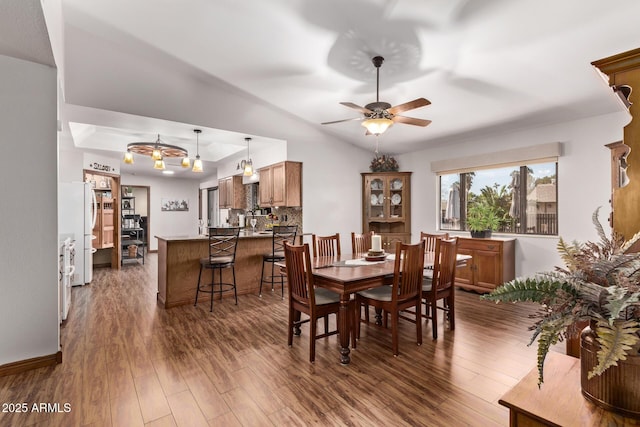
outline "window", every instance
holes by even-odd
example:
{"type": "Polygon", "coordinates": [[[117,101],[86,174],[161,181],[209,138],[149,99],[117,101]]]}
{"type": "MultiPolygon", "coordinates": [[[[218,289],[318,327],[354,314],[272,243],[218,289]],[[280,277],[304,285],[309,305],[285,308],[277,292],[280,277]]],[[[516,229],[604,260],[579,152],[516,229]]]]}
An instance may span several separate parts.
{"type": "Polygon", "coordinates": [[[477,203],[491,205],[501,220],[501,225],[497,232],[523,234],[558,235],[557,218],[557,162],[546,162],[512,166],[460,171],[439,174],[440,190],[440,230],[467,230],[465,218],[469,207],[477,203]]]}

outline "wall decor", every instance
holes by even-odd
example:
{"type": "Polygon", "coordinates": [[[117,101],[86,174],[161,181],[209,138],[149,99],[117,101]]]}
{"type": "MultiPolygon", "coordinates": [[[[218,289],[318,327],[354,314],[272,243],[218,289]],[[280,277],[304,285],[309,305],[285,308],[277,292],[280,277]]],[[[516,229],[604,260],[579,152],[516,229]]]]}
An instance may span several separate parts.
{"type": "Polygon", "coordinates": [[[184,199],[166,198],[161,198],[161,211],[189,211],[189,201],[184,199]]]}

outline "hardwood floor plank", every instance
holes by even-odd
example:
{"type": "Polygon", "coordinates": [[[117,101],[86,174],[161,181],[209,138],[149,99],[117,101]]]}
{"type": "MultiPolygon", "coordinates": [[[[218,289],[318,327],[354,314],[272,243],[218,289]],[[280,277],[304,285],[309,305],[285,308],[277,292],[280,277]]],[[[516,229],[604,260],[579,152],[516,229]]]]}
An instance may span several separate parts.
{"type": "Polygon", "coordinates": [[[273,425],[267,415],[261,409],[248,393],[243,388],[234,388],[223,395],[225,401],[232,411],[235,416],[243,426],[271,426],[273,425]]]}
{"type": "Polygon", "coordinates": [[[198,406],[193,396],[189,390],[178,392],[167,397],[170,408],[177,426],[180,427],[190,427],[209,426],[204,415],[198,406]]]}
{"type": "Polygon", "coordinates": [[[177,425],[172,415],[167,415],[167,416],[157,419],[146,424],[145,423],[145,427],[177,427],[177,425]]]}
{"type": "Polygon", "coordinates": [[[162,388],[157,376],[154,372],[150,374],[134,378],[134,381],[143,420],[146,423],[171,414],[171,410],[168,404],[162,388]]]}
{"type": "Polygon", "coordinates": [[[112,426],[116,427],[134,427],[143,426],[144,424],[140,407],[137,396],[121,395],[110,400],[111,412],[112,426]]]}
{"type": "MultiPolygon", "coordinates": [[[[499,397],[536,365],[536,347],[527,347],[530,336],[528,316],[538,309],[533,304],[505,305],[481,301],[478,294],[456,290],[456,331],[451,331],[440,321],[438,341],[431,340],[431,325],[425,320],[423,346],[415,346],[415,326],[407,322],[400,322],[400,356],[392,357],[390,331],[364,324],[357,349],[351,350],[351,365],[340,366],[337,335],[316,341],[316,362],[308,363],[309,329],[306,324],[290,349],[286,341],[287,301],[282,301],[278,294],[240,295],[237,307],[232,299],[216,300],[213,313],[208,312],[208,305],[177,307],[167,310],[157,306],[157,255],[149,254],[144,265],[131,265],[121,270],[96,269],[91,285],[71,288],[73,301],[68,319],[62,326],[63,364],[0,378],[0,402],[70,402],[72,413],[0,413],[0,426],[93,426],[140,425],[155,426],[208,425],[212,426],[295,425],[325,426],[360,425],[496,426],[508,424],[508,410],[497,403],[499,397]]],[[[564,342],[551,350],[564,352],[564,342]]],[[[330,326],[336,326],[332,315],[330,326]]]]}
{"type": "Polygon", "coordinates": [[[163,359],[156,359],[152,361],[157,374],[158,378],[166,396],[167,396],[187,390],[188,388],[181,375],[176,362],[173,358],[167,358],[163,359]]]}

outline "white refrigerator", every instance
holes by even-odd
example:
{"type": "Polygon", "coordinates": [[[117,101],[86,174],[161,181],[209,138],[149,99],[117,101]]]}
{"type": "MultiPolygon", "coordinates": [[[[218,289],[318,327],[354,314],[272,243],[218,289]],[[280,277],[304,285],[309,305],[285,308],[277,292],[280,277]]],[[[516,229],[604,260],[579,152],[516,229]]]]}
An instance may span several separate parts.
{"type": "Polygon", "coordinates": [[[76,242],[75,249],[75,272],[72,283],[73,286],[88,284],[92,281],[93,254],[96,250],[92,248],[93,230],[96,219],[96,200],[95,193],[89,183],[77,182],[59,183],[58,212],[58,234],[66,233],[73,234],[76,242]]]}

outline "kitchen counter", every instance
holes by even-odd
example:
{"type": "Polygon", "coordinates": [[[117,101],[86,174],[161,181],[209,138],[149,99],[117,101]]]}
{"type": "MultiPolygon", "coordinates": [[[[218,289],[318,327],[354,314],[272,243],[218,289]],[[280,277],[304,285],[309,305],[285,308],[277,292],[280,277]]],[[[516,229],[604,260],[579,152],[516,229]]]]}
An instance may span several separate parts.
{"type": "MultiPolygon", "coordinates": [[[[198,240],[208,241],[208,235],[179,235],[177,236],[153,236],[161,240],[172,242],[183,241],[200,241],[198,240]]],[[[239,237],[240,239],[255,238],[271,238],[273,232],[261,231],[257,231],[255,232],[248,230],[246,231],[240,231],[239,237]]]]}
{"type": "MultiPolygon", "coordinates": [[[[180,236],[155,236],[158,240],[158,292],[157,296],[158,304],[165,308],[190,304],[194,304],[200,266],[200,259],[208,257],[208,237],[203,235],[184,235],[180,236]]],[[[240,233],[236,254],[235,268],[237,289],[237,294],[258,294],[260,284],[263,254],[270,253],[272,244],[272,232],[254,232],[247,230],[240,233]]],[[[231,269],[223,269],[223,281],[228,282],[232,281],[231,269]]],[[[209,283],[211,278],[211,270],[203,270],[203,279],[209,283]]],[[[209,295],[200,293],[199,302],[204,303],[208,301],[209,295]]],[[[223,294],[224,298],[233,297],[233,292],[223,294]]]]}

